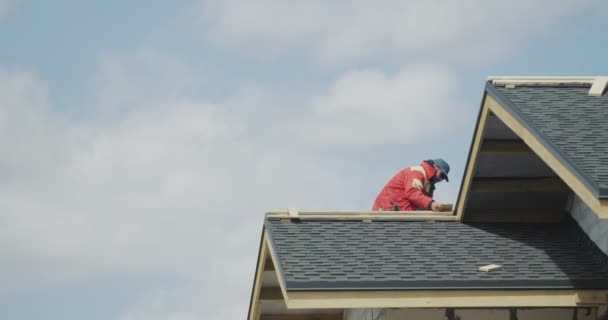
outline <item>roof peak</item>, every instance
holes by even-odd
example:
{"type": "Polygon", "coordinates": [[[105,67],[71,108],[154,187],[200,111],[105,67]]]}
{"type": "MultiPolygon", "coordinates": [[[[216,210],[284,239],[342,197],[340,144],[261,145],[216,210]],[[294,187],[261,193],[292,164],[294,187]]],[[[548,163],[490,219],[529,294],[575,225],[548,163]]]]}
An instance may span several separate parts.
{"type": "Polygon", "coordinates": [[[556,77],[546,76],[488,76],[488,81],[494,85],[509,87],[522,86],[544,86],[567,85],[579,85],[586,84],[591,85],[591,87],[588,94],[592,96],[602,96],[608,85],[608,76],[560,76],[556,77]]]}

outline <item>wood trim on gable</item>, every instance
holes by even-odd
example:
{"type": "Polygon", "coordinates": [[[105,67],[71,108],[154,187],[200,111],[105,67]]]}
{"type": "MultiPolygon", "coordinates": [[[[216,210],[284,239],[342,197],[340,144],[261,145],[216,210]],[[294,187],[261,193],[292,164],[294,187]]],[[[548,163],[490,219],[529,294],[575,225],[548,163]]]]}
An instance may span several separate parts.
{"type": "Polygon", "coordinates": [[[487,104],[487,98],[489,97],[486,93],[484,97],[484,102],[482,105],[477,127],[476,131],[474,134],[473,142],[471,148],[470,153],[461,187],[459,196],[457,200],[457,206],[455,210],[458,220],[462,221],[465,212],[464,211],[468,198],[469,192],[471,188],[473,176],[478,156],[481,148],[480,147],[482,141],[489,115],[489,110],[487,104]]]}
{"type": "Polygon", "coordinates": [[[260,246],[261,247],[259,253],[257,265],[252,294],[252,296],[249,308],[249,313],[248,320],[258,320],[260,316],[261,310],[261,304],[260,300],[262,283],[262,276],[264,272],[266,263],[266,257],[268,249],[267,246],[267,233],[264,229],[260,246]]]}

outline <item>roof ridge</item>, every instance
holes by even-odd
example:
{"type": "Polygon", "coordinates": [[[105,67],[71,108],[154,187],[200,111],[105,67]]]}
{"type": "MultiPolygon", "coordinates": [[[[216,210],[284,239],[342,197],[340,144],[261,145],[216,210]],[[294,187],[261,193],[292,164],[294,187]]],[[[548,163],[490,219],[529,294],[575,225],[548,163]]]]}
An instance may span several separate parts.
{"type": "Polygon", "coordinates": [[[608,85],[608,76],[601,76],[596,76],[516,76],[492,76],[488,77],[488,81],[494,85],[510,87],[519,86],[544,86],[567,85],[590,85],[591,87],[588,94],[592,96],[602,96],[608,85]]]}
{"type": "Polygon", "coordinates": [[[490,76],[486,79],[494,84],[501,83],[516,83],[521,82],[542,84],[545,83],[592,83],[597,78],[602,76],[596,76],[490,76]]]}

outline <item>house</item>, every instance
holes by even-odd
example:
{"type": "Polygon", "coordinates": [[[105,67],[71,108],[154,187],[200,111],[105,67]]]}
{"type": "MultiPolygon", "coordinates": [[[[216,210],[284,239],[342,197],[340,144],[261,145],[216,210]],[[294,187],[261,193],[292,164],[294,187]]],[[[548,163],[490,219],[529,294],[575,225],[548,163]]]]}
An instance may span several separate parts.
{"type": "Polygon", "coordinates": [[[608,298],[608,97],[605,93],[608,77],[561,78],[539,77],[491,77],[487,81],[462,183],[454,212],[300,212],[293,210],[266,213],[248,319],[328,320],[397,319],[607,319],[608,298]],[[479,269],[494,264],[496,270],[485,272],[479,269]]]}

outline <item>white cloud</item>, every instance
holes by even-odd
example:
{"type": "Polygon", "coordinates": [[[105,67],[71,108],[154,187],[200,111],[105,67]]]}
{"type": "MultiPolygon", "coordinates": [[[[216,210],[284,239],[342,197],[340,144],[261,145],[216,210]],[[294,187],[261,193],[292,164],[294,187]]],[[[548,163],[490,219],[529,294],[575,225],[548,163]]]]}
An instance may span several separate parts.
{"type": "MultiPolygon", "coordinates": [[[[238,292],[237,306],[228,298],[220,308],[242,315],[246,310],[264,211],[291,206],[314,209],[332,207],[348,202],[349,194],[330,195],[339,188],[342,173],[324,167],[323,159],[273,139],[272,134],[260,135],[255,130],[265,126],[250,116],[265,109],[266,94],[247,90],[221,103],[212,103],[188,95],[189,82],[179,75],[173,87],[177,95],[160,90],[167,80],[162,74],[180,74],[180,68],[172,69],[175,61],[159,65],[146,65],[144,72],[137,69],[137,57],[113,58],[109,73],[107,59],[100,66],[100,86],[104,90],[90,116],[85,119],[71,119],[51,109],[45,84],[30,73],[0,70],[0,147],[4,151],[0,161],[0,209],[2,216],[0,227],[0,254],[3,258],[0,295],[26,288],[133,275],[167,274],[187,278],[201,272],[206,280],[205,286],[192,288],[201,294],[227,296],[238,292]],[[238,269],[239,277],[223,275],[227,263],[238,269]],[[209,273],[215,281],[206,281],[209,273]],[[146,77],[155,73],[162,77],[146,77]],[[113,112],[105,112],[108,105],[113,112]]],[[[214,312],[196,308],[199,318],[214,312]]]]}
{"type": "Polygon", "coordinates": [[[104,56],[101,60],[96,86],[98,90],[97,103],[97,110],[110,115],[131,110],[142,105],[147,106],[164,101],[172,101],[178,99],[198,97],[201,93],[201,79],[200,74],[204,74],[203,68],[191,65],[187,65],[182,62],[163,55],[150,49],[138,50],[133,55],[117,56],[104,56]]]}
{"type": "Polygon", "coordinates": [[[248,303],[263,211],[293,207],[304,209],[368,209],[376,194],[368,194],[369,186],[379,182],[368,174],[353,176],[352,172],[374,171],[365,160],[335,161],[317,146],[319,141],[342,144],[415,143],[414,137],[429,138],[429,132],[418,130],[418,122],[433,121],[436,113],[455,113],[458,84],[447,69],[431,65],[409,66],[394,75],[372,70],[355,71],[340,77],[323,93],[287,93],[273,87],[246,86],[229,98],[218,102],[209,102],[196,90],[205,80],[189,66],[149,49],[130,56],[103,58],[96,81],[101,89],[86,119],[71,119],[53,110],[48,100],[46,85],[31,73],[0,70],[0,146],[4,152],[0,162],[0,209],[3,213],[0,228],[0,254],[3,258],[2,293],[34,286],[136,275],[168,274],[197,280],[184,288],[174,289],[161,288],[143,296],[140,302],[125,312],[124,319],[154,319],[150,314],[165,319],[209,318],[230,319],[242,316],[248,303]],[[416,125],[403,128],[401,118],[408,118],[416,112],[416,125]],[[383,122],[380,133],[377,129],[376,121],[383,122]],[[306,134],[312,127],[317,136],[306,134]]]}
{"type": "Polygon", "coordinates": [[[192,254],[214,249],[211,239],[222,237],[228,221],[218,228],[205,228],[223,221],[234,204],[224,205],[232,193],[247,185],[232,186],[229,177],[233,174],[247,175],[241,159],[255,157],[255,150],[237,141],[240,125],[227,122],[224,113],[215,106],[194,102],[164,102],[148,107],[137,105],[119,117],[93,122],[73,122],[58,117],[49,111],[44,86],[27,73],[0,73],[1,146],[5,153],[0,161],[2,177],[0,204],[3,214],[0,248],[5,262],[5,271],[1,275],[4,289],[40,282],[85,279],[108,273],[187,271],[205,264],[206,254],[192,254]],[[217,194],[226,194],[223,200],[217,194]]]}
{"type": "Polygon", "coordinates": [[[262,0],[258,1],[236,0],[202,0],[202,18],[207,36],[220,46],[239,48],[262,55],[275,55],[291,50],[308,52],[317,60],[325,64],[346,64],[361,61],[379,62],[390,57],[402,62],[404,57],[441,57],[456,61],[475,63],[483,61],[493,61],[522,47],[529,39],[560,26],[564,18],[586,9],[596,2],[565,0],[556,2],[547,0],[532,1],[522,0],[506,2],[471,0],[454,2],[381,0],[372,2],[351,0],[331,1],[262,0]]]}
{"type": "Polygon", "coordinates": [[[327,144],[368,146],[382,144],[416,145],[424,141],[432,141],[461,128],[464,123],[468,123],[468,113],[471,109],[464,106],[460,97],[458,79],[446,68],[429,64],[405,66],[395,74],[388,74],[378,70],[370,69],[351,72],[340,77],[331,85],[327,92],[315,101],[312,118],[299,124],[299,134],[304,138],[316,144],[327,144]]]}
{"type": "Polygon", "coordinates": [[[206,273],[199,274],[192,283],[184,287],[173,289],[167,289],[153,290],[146,293],[121,316],[118,320],[169,320],[222,319],[242,319],[246,317],[252,283],[252,279],[247,273],[243,272],[243,262],[233,256],[232,259],[223,259],[214,264],[206,273]]]}
{"type": "Polygon", "coordinates": [[[1,17],[11,10],[11,8],[15,6],[17,2],[21,1],[19,0],[0,0],[0,17],[1,17]]]}

